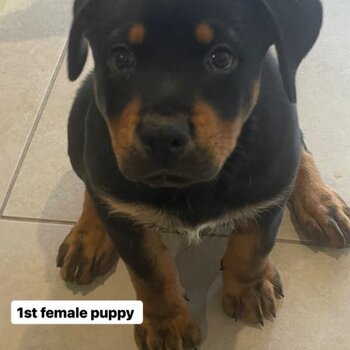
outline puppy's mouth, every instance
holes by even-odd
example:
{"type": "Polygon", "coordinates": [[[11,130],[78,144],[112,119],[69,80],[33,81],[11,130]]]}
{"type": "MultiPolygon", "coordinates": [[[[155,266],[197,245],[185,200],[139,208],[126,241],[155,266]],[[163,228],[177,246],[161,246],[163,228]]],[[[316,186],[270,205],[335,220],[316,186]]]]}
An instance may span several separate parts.
{"type": "Polygon", "coordinates": [[[176,174],[168,172],[160,172],[162,173],[153,174],[149,176],[144,177],[139,181],[151,187],[158,188],[172,187],[173,188],[179,188],[188,186],[193,183],[193,179],[176,174]]]}

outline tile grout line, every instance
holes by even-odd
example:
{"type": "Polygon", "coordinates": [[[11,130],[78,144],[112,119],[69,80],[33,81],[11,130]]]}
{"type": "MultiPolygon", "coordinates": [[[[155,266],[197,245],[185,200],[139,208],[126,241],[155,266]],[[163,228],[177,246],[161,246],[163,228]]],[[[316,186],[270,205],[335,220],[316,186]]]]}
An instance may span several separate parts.
{"type": "MultiPolygon", "coordinates": [[[[73,225],[77,222],[75,221],[63,220],[52,219],[32,218],[27,217],[5,216],[1,216],[0,220],[18,222],[37,223],[48,224],[69,225],[67,226],[73,225]]],[[[318,246],[317,244],[310,241],[298,240],[289,239],[285,238],[277,238],[276,243],[292,244],[310,246],[318,246]]],[[[222,235],[211,235],[209,236],[205,236],[203,237],[222,238],[228,238],[228,236],[222,235]]],[[[324,246],[319,246],[322,247],[324,246]]]]}
{"type": "Polygon", "coordinates": [[[64,220],[47,219],[37,218],[22,217],[10,216],[3,215],[0,219],[0,220],[7,221],[21,222],[32,223],[52,224],[69,225],[73,225],[77,222],[72,221],[64,220]]]}
{"type": "MultiPolygon", "coordinates": [[[[64,220],[48,219],[34,218],[10,216],[0,216],[0,222],[3,221],[21,222],[28,223],[50,224],[55,225],[60,225],[71,226],[77,223],[74,221],[64,220]]],[[[303,240],[296,240],[284,238],[277,238],[276,243],[288,244],[308,246],[324,248],[330,248],[330,247],[317,244],[316,242],[307,241],[303,240]]],[[[210,236],[205,236],[203,237],[220,238],[228,238],[228,236],[220,235],[212,235],[210,236]]],[[[350,248],[349,246],[345,248],[350,248]]]]}
{"type": "Polygon", "coordinates": [[[29,135],[23,149],[18,162],[10,183],[5,195],[2,205],[0,207],[0,218],[2,218],[10,197],[13,189],[16,182],[21,169],[34,136],[48,101],[54,85],[63,63],[65,57],[67,45],[67,39],[61,52],[56,65],[45,92],[43,97],[39,105],[39,108],[37,112],[31,129],[30,130],[29,135]]]}

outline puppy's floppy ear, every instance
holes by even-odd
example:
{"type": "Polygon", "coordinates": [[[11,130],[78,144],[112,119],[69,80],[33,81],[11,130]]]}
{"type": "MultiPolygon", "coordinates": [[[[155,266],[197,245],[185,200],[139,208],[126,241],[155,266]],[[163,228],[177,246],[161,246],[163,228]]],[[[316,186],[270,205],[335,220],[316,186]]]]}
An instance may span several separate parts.
{"type": "Polygon", "coordinates": [[[322,7],[319,0],[260,0],[266,9],[272,24],[273,38],[272,38],[277,50],[279,61],[280,69],[287,95],[290,101],[296,103],[296,93],[295,80],[296,72],[300,63],[313,46],[319,34],[322,23],[322,7]]]}
{"type": "Polygon", "coordinates": [[[71,81],[76,80],[80,75],[85,65],[88,53],[88,42],[85,36],[85,14],[87,9],[87,5],[92,1],[90,0],[76,0],[74,4],[74,9],[73,11],[74,15],[73,22],[71,28],[69,37],[68,52],[68,76],[71,81]]]}

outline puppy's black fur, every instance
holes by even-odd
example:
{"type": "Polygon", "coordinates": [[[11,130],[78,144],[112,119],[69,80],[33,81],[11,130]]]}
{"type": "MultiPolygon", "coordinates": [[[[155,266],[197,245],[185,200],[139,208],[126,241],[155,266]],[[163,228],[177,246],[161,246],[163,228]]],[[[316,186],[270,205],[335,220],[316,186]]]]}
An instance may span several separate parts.
{"type": "Polygon", "coordinates": [[[295,104],[296,98],[295,77],[298,66],[315,42],[321,26],[322,10],[318,0],[169,0],[165,1],[155,0],[76,0],[74,11],[74,18],[69,41],[69,77],[73,80],[79,76],[85,64],[89,43],[96,66],[80,88],[71,111],[68,128],[69,154],[74,170],[84,182],[110,235],[123,259],[141,279],[152,280],[155,267],[148,262],[144,239],[148,229],[130,215],[126,217],[123,213],[111,215],[100,194],[102,193],[119,202],[150,207],[175,217],[189,230],[219,218],[230,212],[279,198],[255,218],[260,226],[263,238],[259,254],[266,255],[272,248],[281,218],[281,209],[288,199],[298,166],[302,143],[295,104]],[[273,44],[276,48],[278,60],[268,50],[273,44]]]}
{"type": "Polygon", "coordinates": [[[75,170],[91,189],[98,188],[108,189],[108,193],[124,201],[148,203],[177,214],[185,222],[193,226],[214,218],[228,209],[239,207],[275,196],[291,183],[297,168],[300,145],[300,136],[294,100],[295,96],[294,77],[297,65],[310,48],[317,36],[320,24],[320,8],[317,1],[304,1],[298,5],[293,1],[264,1],[179,2],[164,2],[151,1],[144,6],[139,1],[80,1],[71,33],[70,48],[70,77],[75,78],[82,69],[85,53],[85,35],[89,38],[95,58],[95,70],[84,83],[75,101],[69,121],[69,153],[75,170]],[[158,68],[161,55],[167,53],[163,69],[173,70],[183,81],[173,101],[180,110],[184,104],[191,107],[196,92],[217,109],[222,118],[231,118],[242,105],[236,100],[241,90],[249,89],[251,80],[258,79],[261,71],[261,91],[258,102],[245,124],[239,137],[237,146],[215,178],[182,188],[154,188],[127,180],[118,168],[103,114],[118,115],[135,94],[144,93],[154,107],[163,92],[156,89],[162,78],[158,68]],[[243,44],[241,70],[226,77],[203,77],[201,61],[197,62],[190,57],[193,50],[199,50],[194,54],[203,57],[210,48],[192,44],[194,25],[204,20],[215,21],[223,27],[222,35],[215,40],[219,42],[229,41],[225,34],[231,29],[243,44]],[[140,55],[140,67],[144,56],[151,61],[146,68],[139,67],[138,77],[113,76],[108,70],[106,53],[114,35],[119,35],[119,29],[137,21],[146,22],[146,34],[152,35],[149,44],[140,55]],[[282,73],[289,99],[282,86],[281,79],[275,60],[270,54],[265,55],[265,51],[273,42],[278,46],[282,73]],[[274,15],[270,20],[268,12],[263,10],[265,5],[274,15]],[[313,11],[309,20],[304,22],[301,17],[309,18],[309,11],[313,11]],[[94,93],[93,83],[95,77],[97,97],[94,93]],[[182,91],[187,86],[195,91],[182,91]],[[178,61],[186,62],[179,68],[178,61]],[[152,71],[152,75],[147,76],[147,69],[152,71]],[[80,47],[79,55],[73,51],[80,47]],[[97,107],[96,98],[103,109],[97,107]],[[192,209],[187,208],[190,201],[192,209]],[[181,49],[188,51],[182,54],[181,49]],[[192,101],[182,101],[187,98],[192,101]]]}
{"type": "Polygon", "coordinates": [[[229,209],[237,208],[275,196],[292,183],[297,168],[301,143],[295,106],[288,101],[284,93],[275,62],[269,57],[265,60],[262,78],[262,90],[259,101],[254,111],[246,123],[239,139],[236,151],[232,153],[221,171],[214,180],[193,185],[188,188],[175,189],[169,188],[151,188],[146,185],[136,184],[127,180],[119,170],[110,144],[110,140],[106,124],[94,101],[92,76],[90,76],[79,93],[73,107],[69,122],[69,153],[74,169],[91,190],[98,188],[108,189],[108,193],[122,200],[133,203],[138,202],[150,204],[175,213],[186,223],[195,226],[217,217],[229,209]],[[189,200],[192,208],[187,205],[189,200]]]}

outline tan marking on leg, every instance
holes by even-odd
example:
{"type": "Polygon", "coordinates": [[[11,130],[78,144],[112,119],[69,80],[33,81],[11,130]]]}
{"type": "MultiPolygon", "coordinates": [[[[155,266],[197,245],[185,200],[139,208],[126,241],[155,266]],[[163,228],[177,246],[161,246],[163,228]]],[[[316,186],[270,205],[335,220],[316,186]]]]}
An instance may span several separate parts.
{"type": "Polygon", "coordinates": [[[214,33],[214,29],[207,23],[201,23],[196,27],[195,31],[195,35],[198,42],[204,44],[210,44],[214,39],[215,34],[214,33]]]}
{"type": "Polygon", "coordinates": [[[263,237],[260,227],[256,223],[252,223],[238,229],[231,235],[226,252],[222,260],[222,275],[224,288],[223,301],[223,307],[224,311],[229,317],[233,317],[237,320],[241,318],[249,322],[264,324],[263,317],[270,318],[275,316],[276,310],[276,298],[282,295],[282,289],[277,271],[273,267],[268,257],[261,254],[261,248],[263,237]]]}
{"type": "Polygon", "coordinates": [[[340,248],[350,243],[350,217],[349,209],[343,200],[331,189],[326,185],[322,179],[311,154],[305,150],[303,150],[300,162],[299,170],[296,179],[294,188],[289,202],[293,224],[303,239],[310,240],[314,242],[323,244],[328,242],[331,246],[340,248]]]}
{"type": "Polygon", "coordinates": [[[86,191],[83,206],[83,211],[79,220],[60,246],[57,258],[57,266],[61,268],[61,275],[64,280],[76,282],[80,284],[86,284],[92,282],[94,278],[107,272],[115,265],[118,255],[114,245],[105,230],[95,210],[94,206],[88,193],[86,191]]]}
{"type": "Polygon", "coordinates": [[[180,344],[185,348],[187,341],[197,346],[200,341],[200,332],[193,320],[185,299],[183,289],[180,284],[175,264],[168,249],[163,245],[158,234],[151,231],[146,233],[144,249],[147,254],[147,262],[153,266],[153,276],[148,280],[136,275],[131,268],[128,268],[130,276],[136,291],[137,298],[143,301],[144,307],[144,320],[143,324],[135,327],[135,335],[136,341],[140,349],[144,349],[142,344],[146,344],[150,349],[157,348],[158,344],[169,344],[169,348],[173,349],[174,344],[180,344]]]}

